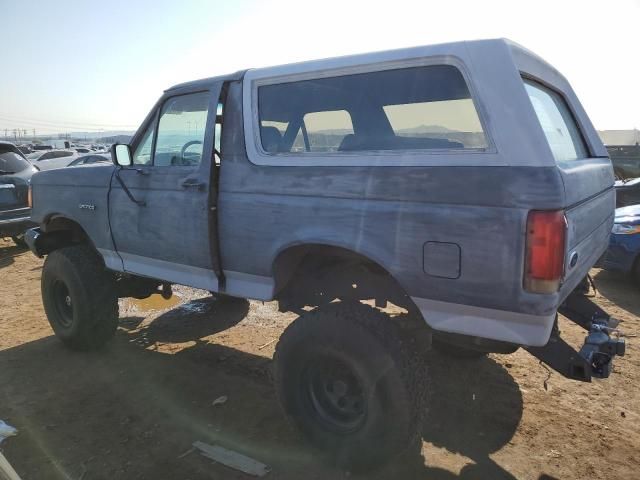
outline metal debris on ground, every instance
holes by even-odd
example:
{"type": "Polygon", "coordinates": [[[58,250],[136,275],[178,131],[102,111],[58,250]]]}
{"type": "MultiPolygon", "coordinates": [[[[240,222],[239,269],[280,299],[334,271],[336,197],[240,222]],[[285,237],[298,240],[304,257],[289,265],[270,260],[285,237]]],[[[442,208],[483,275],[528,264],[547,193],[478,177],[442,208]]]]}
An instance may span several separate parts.
{"type": "Polygon", "coordinates": [[[247,456],[216,445],[211,445],[197,441],[192,444],[204,456],[212,460],[228,467],[245,473],[249,475],[260,477],[267,475],[270,471],[270,467],[258,461],[247,456]]]}
{"type": "Polygon", "coordinates": [[[21,480],[19,476],[1,452],[0,453],[0,480],[21,480]]]}
{"type": "MultiPolygon", "coordinates": [[[[0,451],[0,480],[20,480],[20,478],[11,465],[0,451]]],[[[18,431],[13,427],[7,424],[2,420],[0,420],[0,443],[8,437],[17,435],[18,431]]]]}
{"type": "Polygon", "coordinates": [[[13,436],[14,436],[18,433],[17,429],[7,424],[2,420],[0,420],[0,443],[8,437],[13,436]]]}
{"type": "Polygon", "coordinates": [[[225,404],[227,402],[228,398],[226,395],[224,395],[217,398],[212,402],[212,406],[221,405],[225,404]]]}

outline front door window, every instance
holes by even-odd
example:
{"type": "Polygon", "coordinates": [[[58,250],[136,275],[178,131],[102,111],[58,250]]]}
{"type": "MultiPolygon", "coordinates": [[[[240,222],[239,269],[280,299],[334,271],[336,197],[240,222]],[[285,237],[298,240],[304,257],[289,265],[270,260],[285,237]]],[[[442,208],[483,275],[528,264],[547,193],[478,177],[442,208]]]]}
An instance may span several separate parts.
{"type": "Polygon", "coordinates": [[[157,166],[192,166],[199,165],[201,161],[205,136],[207,118],[209,102],[209,92],[201,92],[192,94],[182,95],[170,98],[163,105],[160,116],[153,163],[157,166]]]}

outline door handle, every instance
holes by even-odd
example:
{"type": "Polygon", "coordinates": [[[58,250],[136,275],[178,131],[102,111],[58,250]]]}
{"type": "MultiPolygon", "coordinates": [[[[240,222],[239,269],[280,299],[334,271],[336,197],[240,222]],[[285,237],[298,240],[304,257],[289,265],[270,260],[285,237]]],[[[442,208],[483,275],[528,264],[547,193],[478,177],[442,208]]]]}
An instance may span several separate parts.
{"type": "Polygon", "coordinates": [[[184,188],[194,188],[198,190],[202,190],[205,186],[206,185],[205,183],[193,178],[187,178],[181,182],[181,186],[184,188]]]}

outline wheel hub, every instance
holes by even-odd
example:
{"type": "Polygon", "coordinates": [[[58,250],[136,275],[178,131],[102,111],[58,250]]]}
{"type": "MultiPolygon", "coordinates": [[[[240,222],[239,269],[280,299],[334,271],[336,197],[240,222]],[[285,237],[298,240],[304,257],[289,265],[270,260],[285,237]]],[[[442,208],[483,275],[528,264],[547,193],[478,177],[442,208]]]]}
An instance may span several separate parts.
{"type": "Polygon", "coordinates": [[[62,327],[69,328],[73,323],[73,302],[68,288],[64,282],[60,281],[56,281],[53,286],[53,298],[56,311],[56,320],[62,327]]]}
{"type": "Polygon", "coordinates": [[[310,407],[315,417],[329,429],[347,432],[355,430],[361,426],[366,416],[366,404],[364,390],[357,376],[342,362],[331,360],[323,360],[318,362],[308,370],[305,385],[310,407]]]}

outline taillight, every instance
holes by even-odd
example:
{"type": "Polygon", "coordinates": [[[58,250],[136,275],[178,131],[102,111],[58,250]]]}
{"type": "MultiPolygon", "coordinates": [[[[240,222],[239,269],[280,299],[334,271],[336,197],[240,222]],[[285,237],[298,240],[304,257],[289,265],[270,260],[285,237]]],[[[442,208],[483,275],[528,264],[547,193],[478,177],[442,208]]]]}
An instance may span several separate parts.
{"type": "Polygon", "coordinates": [[[535,293],[553,293],[558,291],[564,271],[565,247],[565,240],[567,228],[566,218],[563,211],[531,211],[528,216],[527,223],[526,249],[524,283],[525,290],[535,293]]]}
{"type": "Polygon", "coordinates": [[[32,186],[33,185],[29,184],[28,189],[27,199],[27,203],[29,208],[32,208],[33,204],[32,197],[32,186]]]}

